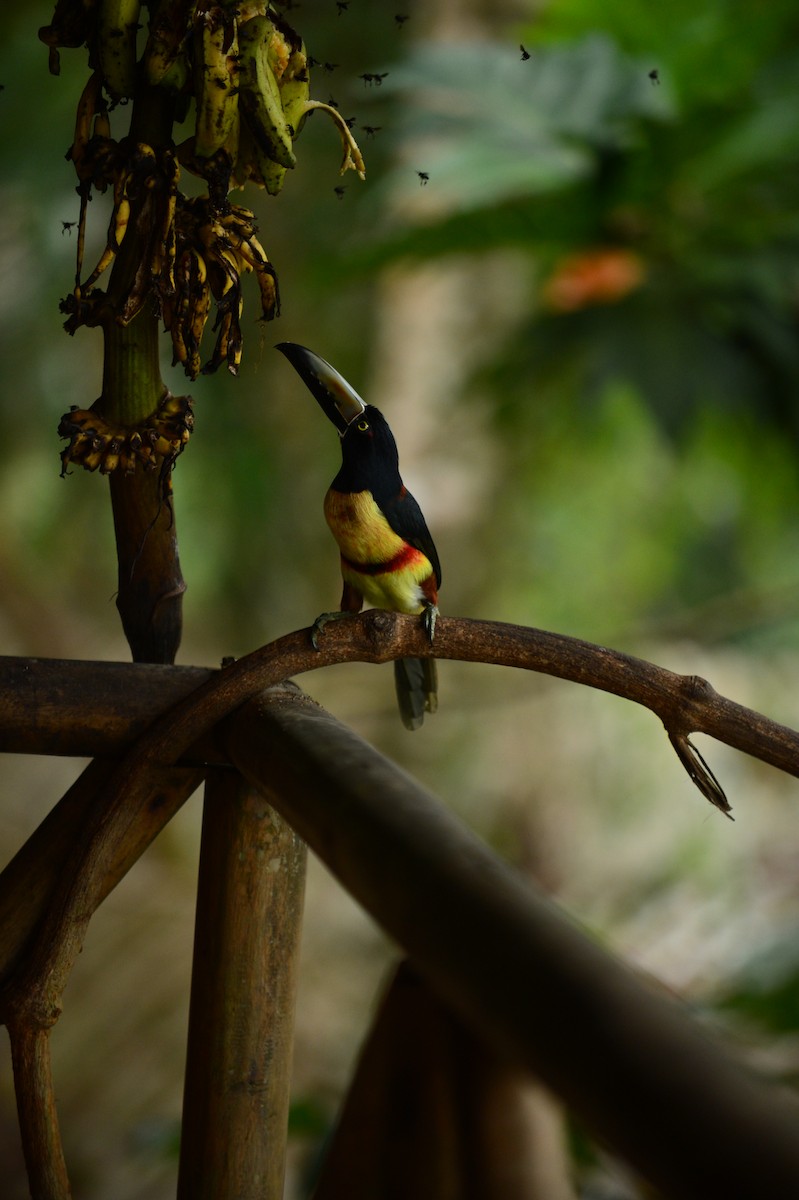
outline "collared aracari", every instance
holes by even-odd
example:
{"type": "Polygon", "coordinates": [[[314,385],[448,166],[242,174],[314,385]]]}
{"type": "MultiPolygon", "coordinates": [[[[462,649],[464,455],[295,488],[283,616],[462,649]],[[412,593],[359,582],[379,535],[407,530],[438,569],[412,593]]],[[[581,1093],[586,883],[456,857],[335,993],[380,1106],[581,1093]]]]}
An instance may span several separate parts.
{"type": "MultiPolygon", "coordinates": [[[[365,600],[371,606],[409,614],[422,614],[424,626],[432,643],[434,632],[441,573],[437,552],[419,505],[404,486],[399,471],[397,445],[385,419],[377,408],[364,402],[342,376],[321,357],[299,345],[283,341],[275,347],[287,357],[336,428],[341,438],[342,464],[325,497],[324,514],[340,550],[343,587],[340,613],[323,613],[314,624],[313,639],[328,620],[360,611],[365,600]]],[[[397,697],[403,724],[412,731],[422,725],[425,713],[437,709],[437,671],[434,659],[403,658],[394,662],[397,697]]]]}

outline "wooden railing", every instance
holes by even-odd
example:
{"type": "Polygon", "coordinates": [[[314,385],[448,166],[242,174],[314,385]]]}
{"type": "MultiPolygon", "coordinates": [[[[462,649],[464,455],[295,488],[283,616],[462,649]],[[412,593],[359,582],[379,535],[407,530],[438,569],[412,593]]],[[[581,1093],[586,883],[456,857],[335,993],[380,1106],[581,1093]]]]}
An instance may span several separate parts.
{"type": "MultiPolygon", "coordinates": [[[[219,670],[154,665],[0,659],[0,751],[88,756],[94,759],[0,875],[0,1013],[11,1037],[20,1122],[32,1195],[38,1200],[64,1200],[70,1192],[55,1110],[48,1035],[59,1014],[61,995],[92,913],[201,782],[206,788],[178,1195],[183,1200],[282,1197],[298,940],[307,844],[411,959],[435,991],[497,1054],[533,1073],[666,1197],[791,1195],[799,1191],[799,1107],[792,1096],[748,1075],[700,1030],[686,1012],[600,948],[411,778],[284,679],[333,661],[385,661],[403,653],[431,653],[416,621],[374,611],[332,627],[314,651],[303,629],[219,670]]],[[[435,656],[505,663],[579,680],[643,703],[659,716],[693,779],[707,796],[704,759],[697,764],[687,735],[698,728],[794,774],[799,773],[799,734],[717,695],[708,684],[614,652],[537,630],[441,618],[435,656]]]]}

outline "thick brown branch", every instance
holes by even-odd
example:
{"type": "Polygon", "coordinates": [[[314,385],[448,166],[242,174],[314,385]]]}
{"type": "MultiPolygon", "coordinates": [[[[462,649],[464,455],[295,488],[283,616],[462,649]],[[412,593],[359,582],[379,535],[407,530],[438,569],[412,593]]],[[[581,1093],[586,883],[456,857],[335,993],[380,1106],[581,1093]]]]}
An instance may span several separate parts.
{"type": "Polygon", "coordinates": [[[494,664],[535,671],[609,692],[651,709],[671,734],[685,737],[692,732],[701,732],[793,775],[799,776],[799,733],[718,694],[703,678],[674,673],[650,662],[560,634],[502,623],[447,617],[439,618],[434,646],[430,646],[416,619],[375,610],[326,626],[317,652],[311,647],[308,629],[288,634],[213,674],[199,668],[152,668],[152,674],[138,674],[146,668],[106,663],[52,663],[53,687],[48,684],[50,664],[43,660],[0,659],[0,749],[38,753],[87,754],[79,729],[86,728],[95,754],[117,753],[122,747],[124,722],[131,719],[136,733],[179,699],[166,725],[147,734],[147,741],[132,751],[137,761],[174,761],[207,735],[221,717],[264,688],[282,679],[336,663],[359,661],[383,663],[405,654],[494,664]],[[101,690],[98,704],[87,690],[95,681],[101,690]],[[120,693],[108,714],[105,710],[111,690],[120,693]],[[188,673],[191,669],[198,687],[190,696],[188,673]],[[165,692],[158,700],[162,679],[165,692]]]}

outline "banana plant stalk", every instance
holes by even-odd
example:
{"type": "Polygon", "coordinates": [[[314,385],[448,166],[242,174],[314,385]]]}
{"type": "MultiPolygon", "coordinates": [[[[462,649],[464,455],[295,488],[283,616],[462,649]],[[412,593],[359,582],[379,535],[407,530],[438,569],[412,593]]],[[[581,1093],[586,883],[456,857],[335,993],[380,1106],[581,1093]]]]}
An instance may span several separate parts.
{"type": "MultiPolygon", "coordinates": [[[[174,663],[182,633],[182,597],[186,587],[180,568],[171,479],[161,471],[136,471],[130,474],[113,470],[109,479],[118,561],[117,606],[134,661],[174,663]]],[[[114,261],[102,324],[104,336],[103,393],[95,408],[112,425],[141,426],[155,411],[168,391],[160,374],[158,317],[151,305],[145,305],[127,325],[117,321],[119,304],[130,294],[132,280],[141,263],[148,234],[136,226],[134,210],[128,232],[114,261]]],[[[137,88],[131,126],[131,137],[149,145],[165,145],[171,141],[173,109],[169,93],[141,81],[137,88]]]]}

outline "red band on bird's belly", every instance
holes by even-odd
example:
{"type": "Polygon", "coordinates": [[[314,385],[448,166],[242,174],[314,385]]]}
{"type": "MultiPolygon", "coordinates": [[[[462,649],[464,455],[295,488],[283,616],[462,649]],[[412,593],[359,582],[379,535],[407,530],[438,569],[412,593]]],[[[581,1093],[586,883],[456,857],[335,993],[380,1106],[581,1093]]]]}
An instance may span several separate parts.
{"type": "Polygon", "coordinates": [[[423,557],[420,551],[407,544],[398,554],[388,560],[376,563],[362,563],[353,561],[342,555],[341,559],[343,564],[352,570],[365,575],[375,575],[396,572],[413,562],[423,557]]]}

